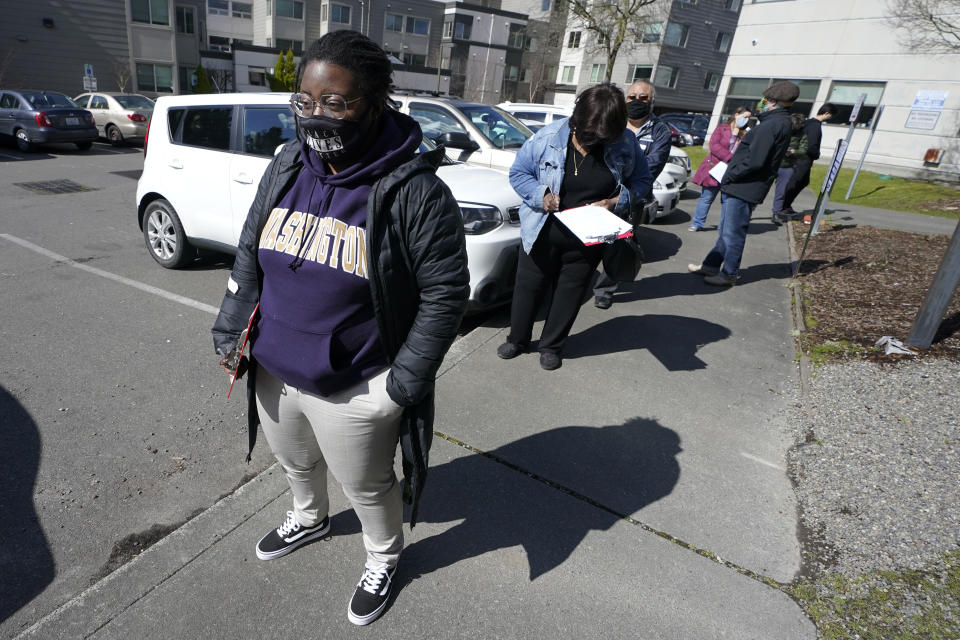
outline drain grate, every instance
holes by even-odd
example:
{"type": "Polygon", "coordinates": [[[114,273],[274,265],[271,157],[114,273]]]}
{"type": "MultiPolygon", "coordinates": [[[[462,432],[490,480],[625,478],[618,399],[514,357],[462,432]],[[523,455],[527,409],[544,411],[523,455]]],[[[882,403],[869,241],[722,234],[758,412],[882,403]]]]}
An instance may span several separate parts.
{"type": "Polygon", "coordinates": [[[65,179],[63,180],[58,180],[31,182],[13,183],[16,185],[40,194],[60,194],[82,192],[95,190],[95,189],[81,185],[70,180],[65,179]]]}

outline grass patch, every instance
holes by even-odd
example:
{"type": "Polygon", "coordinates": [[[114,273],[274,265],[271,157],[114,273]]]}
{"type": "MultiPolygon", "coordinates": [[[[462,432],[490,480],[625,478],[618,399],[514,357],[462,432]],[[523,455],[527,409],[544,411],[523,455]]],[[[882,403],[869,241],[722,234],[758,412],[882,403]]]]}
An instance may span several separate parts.
{"type": "Polygon", "coordinates": [[[824,343],[812,346],[809,350],[808,355],[813,365],[818,367],[830,361],[850,357],[858,357],[870,351],[870,349],[854,343],[846,341],[828,341],[824,343]]]}
{"type": "Polygon", "coordinates": [[[786,588],[787,592],[801,604],[814,621],[822,638],[832,640],[859,638],[863,640],[901,640],[923,638],[927,640],[948,640],[960,637],[960,549],[942,555],[940,561],[923,570],[877,571],[851,578],[831,573],[817,580],[803,580],[786,588]]]}
{"type": "MultiPolygon", "coordinates": [[[[960,189],[946,185],[895,177],[889,179],[881,179],[881,174],[861,170],[850,198],[849,203],[863,206],[930,215],[955,219],[960,218],[960,189]]],[[[854,168],[843,168],[839,173],[835,183],[831,200],[835,202],[843,202],[854,172],[854,168]]],[[[824,164],[815,164],[811,170],[810,189],[817,193],[827,172],[828,166],[824,164]]],[[[707,148],[691,146],[682,148],[689,155],[693,172],[697,169],[707,155],[707,148]]]]}

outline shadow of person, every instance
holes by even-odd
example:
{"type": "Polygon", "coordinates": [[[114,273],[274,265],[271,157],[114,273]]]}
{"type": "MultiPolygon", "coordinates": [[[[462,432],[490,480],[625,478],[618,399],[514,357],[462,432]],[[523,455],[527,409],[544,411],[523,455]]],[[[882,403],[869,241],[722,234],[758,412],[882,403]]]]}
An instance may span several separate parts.
{"type": "Polygon", "coordinates": [[[792,264],[788,262],[772,263],[752,265],[751,266],[740,270],[739,276],[736,286],[741,286],[755,282],[772,279],[783,279],[790,278],[792,274],[792,264]]]}
{"type": "Polygon", "coordinates": [[[664,231],[653,228],[648,225],[641,228],[639,233],[640,243],[644,253],[644,264],[667,260],[678,253],[683,244],[682,239],[676,234],[668,231],[664,231]]]}
{"type": "Polygon", "coordinates": [[[55,578],[55,564],[33,504],[33,491],[40,461],[41,441],[37,426],[29,414],[7,390],[0,386],[0,449],[3,453],[4,479],[0,486],[0,538],[3,542],[0,549],[0,622],[5,620],[43,591],[55,578]]]}
{"type": "Polygon", "coordinates": [[[608,531],[616,522],[671,493],[679,478],[680,468],[676,457],[681,451],[679,434],[649,419],[633,418],[624,424],[599,427],[571,426],[555,428],[526,437],[483,454],[466,456],[430,469],[428,483],[419,509],[422,522],[457,523],[444,532],[413,543],[402,553],[400,586],[436,570],[501,549],[522,546],[526,554],[531,581],[561,565],[592,530],[608,531]],[[531,479],[545,484],[540,489],[530,485],[531,479]]]}
{"type": "Polygon", "coordinates": [[[687,371],[705,369],[708,365],[695,354],[701,346],[728,338],[732,334],[728,328],[705,320],[681,316],[648,314],[640,316],[619,316],[590,327],[570,337],[564,348],[564,359],[569,359],[643,349],[647,349],[670,371],[687,371]]]}

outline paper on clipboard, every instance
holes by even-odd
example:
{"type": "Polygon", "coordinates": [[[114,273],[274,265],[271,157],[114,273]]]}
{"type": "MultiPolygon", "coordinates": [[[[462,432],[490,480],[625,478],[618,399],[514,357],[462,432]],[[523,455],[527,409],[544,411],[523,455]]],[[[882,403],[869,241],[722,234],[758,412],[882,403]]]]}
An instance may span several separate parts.
{"type": "Polygon", "coordinates": [[[632,225],[617,216],[604,207],[592,205],[587,205],[558,212],[554,214],[557,218],[587,246],[612,242],[617,239],[632,236],[632,225]]]}

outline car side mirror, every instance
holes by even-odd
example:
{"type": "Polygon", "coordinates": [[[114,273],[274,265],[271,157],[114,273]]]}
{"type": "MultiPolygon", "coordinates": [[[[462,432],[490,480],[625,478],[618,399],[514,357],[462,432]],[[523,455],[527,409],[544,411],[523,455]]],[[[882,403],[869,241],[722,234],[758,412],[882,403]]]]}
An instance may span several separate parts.
{"type": "Polygon", "coordinates": [[[473,153],[481,148],[466,132],[446,132],[434,138],[435,142],[449,148],[459,149],[467,154],[473,153]]]}

